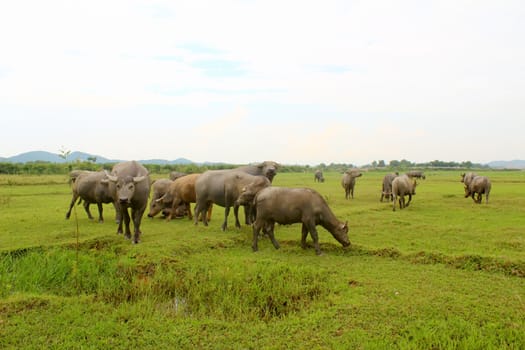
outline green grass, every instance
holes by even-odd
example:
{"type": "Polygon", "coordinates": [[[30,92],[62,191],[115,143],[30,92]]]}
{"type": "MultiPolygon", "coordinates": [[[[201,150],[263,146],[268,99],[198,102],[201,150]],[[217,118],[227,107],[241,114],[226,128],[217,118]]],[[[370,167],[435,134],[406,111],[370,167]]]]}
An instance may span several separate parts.
{"type": "Polygon", "coordinates": [[[516,349],[525,347],[525,173],[497,171],[487,173],[494,185],[489,204],[479,205],[464,197],[459,172],[436,171],[427,173],[427,179],[420,181],[416,195],[408,208],[392,212],[391,203],[379,202],[382,173],[368,172],[358,179],[353,200],[345,200],[338,173],[325,173],[326,183],[313,183],[313,174],[277,174],[274,186],[305,186],[317,189],[327,200],[337,217],[349,221],[352,248],[344,250],[327,231],[319,226],[322,256],[316,256],[312,245],[304,251],[300,246],[300,225],[276,226],[276,237],[282,248],[276,251],[267,238],[260,239],[258,253],[251,252],[251,227],[235,229],[231,215],[225,233],[219,229],[225,210],[216,206],[209,228],[182,218],[170,221],[144,218],[142,243],[134,245],[117,234],[112,205],[104,205],[106,222],[102,224],[88,220],[82,206],[76,207],[79,241],[74,213],[69,221],[64,219],[71,196],[67,182],[52,176],[0,179],[0,348],[176,348],[265,349],[299,348],[516,349]]]}

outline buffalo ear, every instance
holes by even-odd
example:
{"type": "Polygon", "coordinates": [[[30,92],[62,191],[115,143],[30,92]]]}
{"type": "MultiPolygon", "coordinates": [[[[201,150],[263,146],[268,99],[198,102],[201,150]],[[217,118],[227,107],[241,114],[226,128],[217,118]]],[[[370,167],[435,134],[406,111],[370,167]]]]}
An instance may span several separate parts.
{"type": "Polygon", "coordinates": [[[106,185],[109,184],[109,179],[105,178],[107,179],[101,179],[100,182],[101,183],[106,185]]]}
{"type": "Polygon", "coordinates": [[[348,221],[346,221],[341,227],[343,230],[348,231],[348,221]]]}

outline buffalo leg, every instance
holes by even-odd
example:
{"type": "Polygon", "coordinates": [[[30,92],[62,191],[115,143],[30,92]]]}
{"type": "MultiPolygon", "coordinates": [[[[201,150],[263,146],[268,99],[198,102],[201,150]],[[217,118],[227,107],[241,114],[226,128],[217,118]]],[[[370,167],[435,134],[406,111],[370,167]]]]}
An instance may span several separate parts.
{"type": "Polygon", "coordinates": [[[262,223],[256,220],[253,226],[253,235],[252,248],[253,252],[259,251],[258,250],[258,239],[259,233],[263,225],[262,223]]]}
{"type": "Polygon", "coordinates": [[[234,204],[233,209],[234,209],[235,225],[236,228],[240,228],[241,227],[240,222],[238,216],[239,209],[239,205],[238,204],[234,204]]]}
{"type": "Polygon", "coordinates": [[[117,224],[120,223],[121,219],[120,207],[114,201],[113,204],[115,211],[115,221],[117,224]]]}
{"type": "Polygon", "coordinates": [[[84,201],[83,206],[87,214],[89,219],[92,220],[93,220],[93,217],[90,211],[89,207],[90,203],[86,201],[84,201]]]}
{"type": "Polygon", "coordinates": [[[412,194],[408,194],[408,198],[409,198],[407,203],[406,203],[405,207],[408,207],[410,203],[412,198],[412,194]]]}
{"type": "Polygon", "coordinates": [[[132,211],[132,215],[134,227],[134,236],[133,243],[136,244],[140,242],[140,236],[142,233],[140,230],[140,226],[142,217],[145,210],[145,208],[139,209],[134,209],[133,207],[132,211]]]}
{"type": "Polygon", "coordinates": [[[103,215],[103,208],[102,203],[97,203],[98,210],[99,214],[99,222],[102,223],[104,222],[103,215]]]}
{"type": "Polygon", "coordinates": [[[272,224],[268,224],[267,227],[269,227],[269,231],[268,229],[267,233],[271,241],[275,248],[275,249],[279,249],[280,247],[279,243],[276,241],[274,233],[274,228],[275,226],[273,222],[272,224]]]}
{"type": "Polygon", "coordinates": [[[69,219],[70,217],[71,211],[75,203],[79,196],[75,193],[73,193],[73,195],[69,208],[68,212],[66,214],[66,219],[69,219]]]}
{"type": "Polygon", "coordinates": [[[230,208],[227,203],[225,206],[225,208],[224,221],[221,227],[221,230],[224,231],[226,230],[227,226],[227,219],[229,214],[230,208]]]}
{"type": "Polygon", "coordinates": [[[127,207],[123,207],[125,208],[122,208],[121,213],[123,217],[120,224],[119,225],[119,233],[122,233],[122,220],[124,223],[124,234],[125,238],[129,239],[131,238],[130,223],[130,217],[129,212],[127,207]]]}
{"type": "Polygon", "coordinates": [[[309,223],[307,227],[307,228],[311,235],[314,243],[314,245],[316,252],[317,255],[321,255],[321,251],[320,249],[318,237],[318,233],[317,231],[314,223],[309,223]]]}
{"type": "Polygon", "coordinates": [[[305,224],[303,222],[301,232],[301,245],[302,249],[306,249],[307,248],[306,239],[308,234],[308,230],[305,224]]]}

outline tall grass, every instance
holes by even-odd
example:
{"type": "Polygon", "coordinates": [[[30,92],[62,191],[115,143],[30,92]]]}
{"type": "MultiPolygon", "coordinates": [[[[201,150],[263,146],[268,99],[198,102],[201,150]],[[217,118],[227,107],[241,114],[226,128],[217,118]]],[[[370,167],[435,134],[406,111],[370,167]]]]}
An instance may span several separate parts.
{"type": "MultiPolygon", "coordinates": [[[[390,203],[379,203],[382,173],[370,172],[357,179],[354,200],[345,200],[338,173],[325,173],[325,183],[313,183],[313,174],[279,174],[274,181],[275,186],[304,186],[316,188],[326,199],[338,218],[349,221],[352,247],[345,251],[325,229],[318,228],[323,256],[317,257],[312,247],[303,251],[300,246],[300,225],[276,226],[275,231],[282,248],[276,251],[267,238],[261,238],[258,253],[251,252],[251,227],[234,229],[232,216],[225,232],[220,231],[224,211],[218,206],[208,227],[183,219],[170,221],[144,218],[142,243],[135,245],[116,234],[116,225],[109,220],[102,224],[88,220],[83,210],[77,210],[80,244],[76,245],[76,222],[63,219],[71,196],[68,184],[0,185],[0,204],[3,214],[0,218],[0,348],[7,348],[266,348],[515,348],[522,348],[525,343],[525,235],[525,176],[520,172],[492,172],[493,190],[489,204],[478,205],[463,197],[459,175],[452,172],[430,172],[420,184],[410,207],[393,213],[390,203]]],[[[108,218],[112,216],[112,206],[105,206],[108,218]]]]}

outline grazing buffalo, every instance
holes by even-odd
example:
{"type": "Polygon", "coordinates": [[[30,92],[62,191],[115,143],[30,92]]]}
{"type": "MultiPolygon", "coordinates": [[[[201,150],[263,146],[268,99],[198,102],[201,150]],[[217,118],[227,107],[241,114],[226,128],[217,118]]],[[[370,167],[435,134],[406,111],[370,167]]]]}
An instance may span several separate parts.
{"type": "Polygon", "coordinates": [[[380,200],[382,202],[385,197],[389,199],[391,201],[393,200],[392,189],[392,182],[398,175],[397,171],[396,173],[392,174],[388,174],[384,176],[382,184],[382,192],[380,200]]]}
{"type": "Polygon", "coordinates": [[[82,200],[84,201],[83,205],[89,219],[93,219],[89,209],[89,204],[97,204],[99,215],[99,222],[104,222],[102,203],[112,203],[113,199],[107,182],[103,181],[106,177],[106,173],[103,171],[96,172],[79,170],[75,170],[70,173],[70,180],[72,187],[73,196],[67,213],[66,214],[66,219],[70,218],[71,211],[78,198],[80,198],[78,204],[80,204],[82,200]]]}
{"type": "Polygon", "coordinates": [[[355,169],[350,169],[352,170],[347,170],[343,175],[341,182],[341,184],[345,191],[345,199],[347,199],[351,196],[352,200],[354,197],[354,189],[356,181],[356,178],[362,176],[362,174],[359,170],[355,169]]]}
{"type": "Polygon", "coordinates": [[[426,179],[425,175],[424,175],[423,171],[415,170],[411,170],[406,173],[407,176],[411,178],[426,179]]]}
{"type": "Polygon", "coordinates": [[[152,188],[152,192],[149,210],[147,216],[152,218],[161,212],[164,214],[166,209],[171,208],[171,203],[167,203],[165,207],[163,203],[159,203],[157,200],[162,197],[166,194],[170,185],[173,181],[169,179],[160,179],[153,182],[151,186],[152,188]]]}
{"type": "Polygon", "coordinates": [[[125,227],[125,238],[131,238],[130,223],[130,215],[127,208],[131,209],[131,218],[133,219],[134,231],[133,243],[139,243],[141,234],[140,227],[142,217],[147,205],[150,189],[150,180],[147,169],[136,161],[129,161],[116,164],[113,168],[110,174],[106,174],[109,181],[112,194],[114,201],[118,208],[122,219],[119,223],[117,233],[123,233],[122,221],[124,221],[125,227]]]}
{"type": "Polygon", "coordinates": [[[316,170],[314,174],[314,182],[321,182],[321,183],[325,181],[323,174],[321,170],[316,170]]]}
{"type": "Polygon", "coordinates": [[[400,200],[399,201],[399,205],[400,209],[402,209],[409,206],[412,196],[416,194],[415,190],[417,183],[415,180],[410,178],[405,174],[394,178],[392,182],[393,207],[393,211],[395,211],[396,203],[396,199],[400,200]],[[407,203],[405,203],[405,197],[407,194],[409,198],[407,203]]]}
{"type": "Polygon", "coordinates": [[[279,245],[274,236],[274,229],[275,223],[284,224],[302,223],[302,232],[301,245],[304,250],[306,247],[306,238],[309,232],[314,242],[315,250],[317,255],[321,254],[316,226],[320,225],[330,232],[337,241],[345,247],[351,246],[348,236],[348,227],[347,222],[342,222],[337,219],[322,196],[314,190],[305,188],[268,187],[259,191],[256,195],[254,201],[254,205],[256,213],[256,218],[253,227],[253,251],[258,251],[258,238],[261,228],[267,233],[276,249],[278,249],[279,245]]]}
{"type": "MultiPolygon", "coordinates": [[[[241,193],[249,186],[254,193],[263,188],[271,185],[270,181],[267,177],[258,175],[252,175],[243,171],[235,169],[228,170],[210,170],[205,172],[198,177],[195,183],[196,202],[195,211],[195,224],[197,224],[198,215],[202,215],[203,224],[207,226],[207,220],[205,213],[213,203],[225,208],[224,222],[220,228],[224,231],[227,226],[227,218],[231,207],[234,206],[235,226],[239,229],[240,223],[238,219],[238,207],[240,206],[235,203],[241,193]]],[[[248,221],[250,209],[245,206],[245,211],[248,221]]]]}
{"type": "MultiPolygon", "coordinates": [[[[172,182],[169,187],[164,196],[156,200],[160,206],[165,206],[168,202],[170,206],[170,212],[167,217],[167,220],[171,220],[176,214],[179,207],[183,207],[186,214],[190,220],[193,218],[191,210],[190,203],[196,203],[195,183],[197,179],[201,174],[190,174],[179,178],[172,182]]],[[[211,217],[212,206],[208,207],[207,220],[209,221],[211,217]]]]}
{"type": "Polygon", "coordinates": [[[491,183],[488,177],[484,176],[474,176],[468,185],[469,186],[465,185],[465,198],[471,196],[475,203],[481,204],[482,200],[482,195],[485,194],[486,204],[488,204],[489,196],[491,189],[491,183]],[[474,197],[477,193],[477,198],[474,197]]]}

